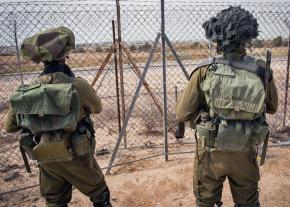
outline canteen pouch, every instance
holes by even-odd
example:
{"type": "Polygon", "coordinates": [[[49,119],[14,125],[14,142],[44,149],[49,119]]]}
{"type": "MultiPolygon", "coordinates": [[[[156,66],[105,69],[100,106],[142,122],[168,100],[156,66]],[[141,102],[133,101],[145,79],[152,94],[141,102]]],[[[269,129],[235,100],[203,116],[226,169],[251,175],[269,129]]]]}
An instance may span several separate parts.
{"type": "Polygon", "coordinates": [[[201,146],[202,148],[209,147],[214,147],[214,145],[217,135],[217,128],[215,124],[214,124],[210,121],[209,121],[204,124],[197,124],[196,127],[196,131],[198,136],[199,142],[200,140],[201,146]]]}
{"type": "Polygon", "coordinates": [[[218,130],[217,137],[216,141],[214,145],[217,149],[224,151],[246,151],[250,150],[251,146],[251,136],[253,129],[253,125],[252,127],[251,121],[237,121],[221,120],[218,126],[218,130]]]}
{"type": "Polygon", "coordinates": [[[41,135],[41,139],[38,145],[36,145],[33,149],[33,157],[41,163],[63,162],[72,160],[73,156],[72,151],[68,143],[68,139],[69,139],[71,134],[69,135],[66,133],[59,132],[57,133],[44,133],[41,135]]]}

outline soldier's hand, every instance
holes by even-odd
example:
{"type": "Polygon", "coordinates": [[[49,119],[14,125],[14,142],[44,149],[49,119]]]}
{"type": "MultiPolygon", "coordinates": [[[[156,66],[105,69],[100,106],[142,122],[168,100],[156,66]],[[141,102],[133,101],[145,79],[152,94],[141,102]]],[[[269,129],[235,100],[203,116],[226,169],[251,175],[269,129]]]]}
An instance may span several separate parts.
{"type": "Polygon", "coordinates": [[[177,128],[175,132],[175,138],[178,140],[184,138],[185,128],[185,123],[181,122],[178,122],[177,124],[177,128]]]}

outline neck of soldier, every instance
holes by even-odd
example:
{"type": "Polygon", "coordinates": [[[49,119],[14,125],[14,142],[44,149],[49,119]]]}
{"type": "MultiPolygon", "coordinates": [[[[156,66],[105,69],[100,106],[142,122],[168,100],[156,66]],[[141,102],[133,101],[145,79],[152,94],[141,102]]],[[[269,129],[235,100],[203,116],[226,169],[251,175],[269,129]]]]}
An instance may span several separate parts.
{"type": "Polygon", "coordinates": [[[65,60],[54,60],[56,61],[48,62],[43,62],[44,64],[44,69],[40,75],[41,76],[48,74],[59,72],[61,72],[71,77],[75,77],[74,73],[72,71],[69,67],[69,66],[65,64],[65,60]]]}
{"type": "Polygon", "coordinates": [[[247,53],[246,54],[246,49],[244,48],[238,48],[240,49],[236,49],[229,52],[224,52],[223,54],[226,59],[231,60],[241,60],[247,53]]]}

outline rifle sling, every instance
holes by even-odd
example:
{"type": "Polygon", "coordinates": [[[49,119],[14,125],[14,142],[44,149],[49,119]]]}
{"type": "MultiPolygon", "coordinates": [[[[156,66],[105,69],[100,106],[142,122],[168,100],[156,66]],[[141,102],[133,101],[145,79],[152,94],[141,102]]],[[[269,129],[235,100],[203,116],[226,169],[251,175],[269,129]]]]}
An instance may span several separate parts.
{"type": "Polygon", "coordinates": [[[20,150],[24,163],[26,170],[28,173],[31,173],[31,169],[28,161],[26,153],[24,148],[20,145],[20,150]]]}

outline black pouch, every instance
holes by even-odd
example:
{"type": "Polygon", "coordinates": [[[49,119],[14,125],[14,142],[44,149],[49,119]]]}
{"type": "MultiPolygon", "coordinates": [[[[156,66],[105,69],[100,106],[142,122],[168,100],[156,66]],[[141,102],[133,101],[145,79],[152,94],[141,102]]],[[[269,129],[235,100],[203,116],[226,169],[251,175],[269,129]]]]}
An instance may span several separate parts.
{"type": "Polygon", "coordinates": [[[33,149],[36,145],[34,141],[33,140],[34,135],[33,134],[29,134],[29,135],[22,137],[19,142],[20,146],[22,147],[31,159],[36,160],[36,158],[34,156],[33,149]]]}

